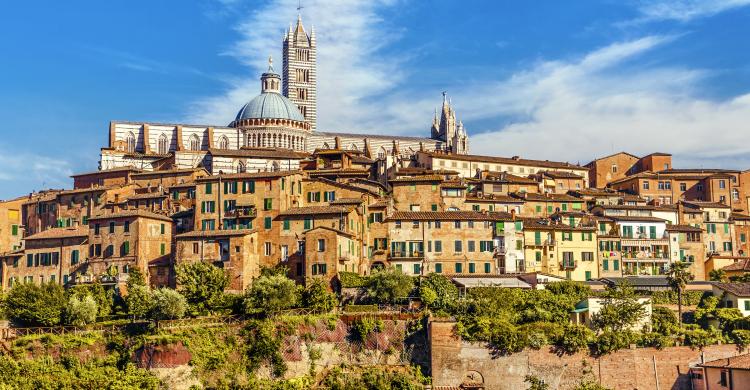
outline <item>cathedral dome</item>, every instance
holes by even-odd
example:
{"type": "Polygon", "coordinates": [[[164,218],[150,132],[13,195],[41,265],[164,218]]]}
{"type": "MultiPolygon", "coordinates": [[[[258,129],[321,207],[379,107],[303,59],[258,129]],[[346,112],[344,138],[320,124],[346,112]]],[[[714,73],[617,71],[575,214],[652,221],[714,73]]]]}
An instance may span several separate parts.
{"type": "Polygon", "coordinates": [[[305,120],[297,106],[291,101],[279,93],[275,92],[269,92],[265,91],[243,106],[238,113],[234,122],[238,122],[244,119],[286,119],[303,122],[305,120]]]}

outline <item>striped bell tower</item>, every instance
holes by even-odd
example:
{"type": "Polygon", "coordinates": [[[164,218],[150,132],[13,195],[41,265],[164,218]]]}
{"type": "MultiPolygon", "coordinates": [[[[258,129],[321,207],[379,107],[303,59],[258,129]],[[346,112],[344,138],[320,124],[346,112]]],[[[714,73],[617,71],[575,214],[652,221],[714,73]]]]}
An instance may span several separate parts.
{"type": "Polygon", "coordinates": [[[312,131],[316,130],[317,114],[317,105],[316,62],[317,56],[316,37],[314,27],[311,28],[311,34],[307,34],[302,23],[301,16],[299,14],[295,29],[290,26],[283,40],[283,94],[298,106],[305,119],[310,125],[312,131]]]}

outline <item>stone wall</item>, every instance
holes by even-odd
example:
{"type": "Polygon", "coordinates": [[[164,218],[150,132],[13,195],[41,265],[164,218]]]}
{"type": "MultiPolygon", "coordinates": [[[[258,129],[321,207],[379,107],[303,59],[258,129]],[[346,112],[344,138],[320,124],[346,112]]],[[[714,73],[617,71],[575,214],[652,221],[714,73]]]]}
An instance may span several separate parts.
{"type": "Polygon", "coordinates": [[[584,378],[596,380],[610,389],[691,389],[687,373],[689,366],[700,362],[702,353],[705,361],[738,355],[738,351],[735,345],[719,345],[706,347],[703,352],[686,347],[673,347],[660,350],[649,348],[640,348],[623,350],[598,358],[582,353],[570,355],[559,355],[549,349],[528,350],[508,356],[494,356],[483,344],[464,342],[454,335],[454,322],[434,321],[430,323],[431,371],[434,386],[458,386],[467,381],[482,381],[486,389],[517,389],[529,387],[524,381],[525,375],[534,375],[542,379],[554,389],[571,389],[584,378]]]}

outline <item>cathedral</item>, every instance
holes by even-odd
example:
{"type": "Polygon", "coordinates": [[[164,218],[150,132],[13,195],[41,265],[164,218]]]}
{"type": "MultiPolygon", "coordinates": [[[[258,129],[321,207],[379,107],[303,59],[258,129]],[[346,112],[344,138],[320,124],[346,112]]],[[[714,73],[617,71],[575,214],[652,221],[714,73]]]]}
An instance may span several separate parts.
{"type": "Polygon", "coordinates": [[[281,75],[277,73],[270,57],[268,68],[260,77],[260,93],[240,108],[234,120],[226,126],[153,123],[119,121],[110,123],[109,145],[101,150],[100,170],[129,167],[147,171],[151,170],[204,168],[212,174],[299,169],[301,161],[308,159],[313,152],[324,150],[346,150],[387,167],[408,166],[417,151],[468,154],[468,136],[461,121],[457,121],[455,113],[444,91],[440,114],[436,111],[432,122],[430,137],[418,137],[362,134],[319,131],[317,125],[317,44],[314,28],[308,34],[299,16],[296,25],[286,30],[283,39],[283,62],[281,75]]]}

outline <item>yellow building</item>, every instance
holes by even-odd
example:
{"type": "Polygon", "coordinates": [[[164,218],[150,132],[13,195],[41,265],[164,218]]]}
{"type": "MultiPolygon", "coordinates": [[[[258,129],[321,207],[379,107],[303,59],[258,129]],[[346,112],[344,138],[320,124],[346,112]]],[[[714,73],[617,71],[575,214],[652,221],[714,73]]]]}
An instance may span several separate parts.
{"type": "Polygon", "coordinates": [[[582,281],[599,278],[599,267],[597,253],[597,236],[595,226],[572,226],[546,219],[525,219],[524,224],[524,242],[525,256],[528,272],[536,271],[564,277],[569,280],[582,281]]]}
{"type": "Polygon", "coordinates": [[[22,241],[23,233],[21,229],[21,205],[27,198],[19,198],[17,199],[0,202],[0,253],[5,253],[14,251],[22,248],[22,241]]]}

